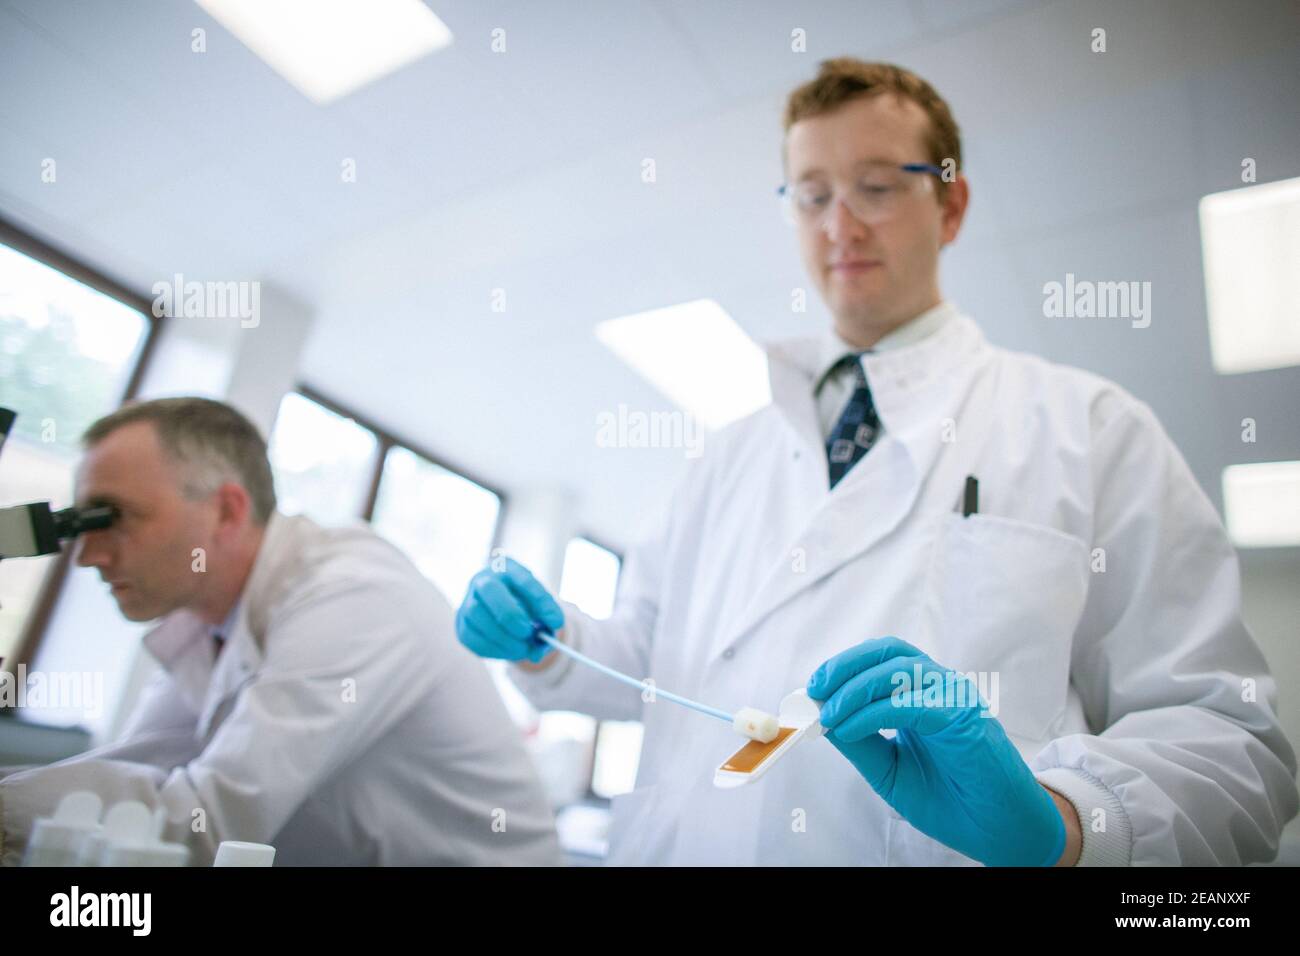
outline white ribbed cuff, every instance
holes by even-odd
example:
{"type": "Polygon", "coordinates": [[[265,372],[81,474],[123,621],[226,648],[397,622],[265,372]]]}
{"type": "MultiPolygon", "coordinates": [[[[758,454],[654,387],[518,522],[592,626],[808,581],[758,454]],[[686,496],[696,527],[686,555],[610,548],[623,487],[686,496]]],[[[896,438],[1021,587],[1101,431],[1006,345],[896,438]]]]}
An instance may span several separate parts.
{"type": "Polygon", "coordinates": [[[1081,853],[1076,866],[1130,866],[1131,862],[1133,838],[1130,820],[1118,798],[1096,777],[1081,768],[1054,767],[1035,772],[1035,777],[1041,784],[1062,795],[1074,806],[1079,815],[1082,838],[1081,853]],[[1094,811],[1101,808],[1105,830],[1094,829],[1094,811]]]}

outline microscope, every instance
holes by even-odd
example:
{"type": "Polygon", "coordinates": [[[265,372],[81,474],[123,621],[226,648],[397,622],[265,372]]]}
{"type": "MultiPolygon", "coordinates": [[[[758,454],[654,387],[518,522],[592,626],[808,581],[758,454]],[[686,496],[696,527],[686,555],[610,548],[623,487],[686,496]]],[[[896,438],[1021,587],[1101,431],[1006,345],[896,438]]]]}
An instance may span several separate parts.
{"type": "MultiPolygon", "coordinates": [[[[52,511],[48,502],[34,502],[0,509],[0,559],[45,555],[58,552],[62,541],[72,539],[84,532],[110,527],[117,514],[111,506],[87,508],[70,507],[57,511],[52,511]]],[[[17,415],[12,410],[0,406],[0,453],[3,447],[17,415]]]]}

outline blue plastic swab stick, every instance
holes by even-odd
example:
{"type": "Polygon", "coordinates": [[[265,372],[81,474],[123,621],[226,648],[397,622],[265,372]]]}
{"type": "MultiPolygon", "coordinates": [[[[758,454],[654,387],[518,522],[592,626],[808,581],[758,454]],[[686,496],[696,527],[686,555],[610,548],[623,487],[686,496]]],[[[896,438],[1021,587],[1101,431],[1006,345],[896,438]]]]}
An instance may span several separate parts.
{"type": "Polygon", "coordinates": [[[671,693],[646,682],[629,676],[594,660],[555,638],[548,628],[536,624],[533,636],[572,658],[615,679],[642,690],[650,687],[654,695],[724,721],[730,724],[734,723],[734,716],[720,709],[711,707],[671,693]]]}

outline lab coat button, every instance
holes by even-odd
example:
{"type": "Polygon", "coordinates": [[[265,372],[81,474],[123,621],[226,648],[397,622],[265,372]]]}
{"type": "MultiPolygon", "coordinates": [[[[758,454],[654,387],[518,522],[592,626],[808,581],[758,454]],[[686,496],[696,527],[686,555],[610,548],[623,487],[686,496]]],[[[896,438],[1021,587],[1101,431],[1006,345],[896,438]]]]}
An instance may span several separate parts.
{"type": "Polygon", "coordinates": [[[722,656],[723,658],[729,660],[734,657],[735,652],[733,647],[728,647],[723,651],[722,656]]]}

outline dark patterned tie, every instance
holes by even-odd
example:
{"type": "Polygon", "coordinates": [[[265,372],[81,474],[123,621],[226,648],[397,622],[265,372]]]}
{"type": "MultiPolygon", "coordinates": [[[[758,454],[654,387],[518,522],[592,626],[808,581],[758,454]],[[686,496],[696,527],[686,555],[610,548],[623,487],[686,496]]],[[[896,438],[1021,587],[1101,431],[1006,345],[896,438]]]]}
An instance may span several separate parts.
{"type": "Polygon", "coordinates": [[[866,453],[874,443],[882,428],[860,360],[862,353],[845,355],[837,364],[835,369],[851,363],[857,386],[827,441],[827,451],[829,470],[829,482],[832,489],[866,453]]]}
{"type": "Polygon", "coordinates": [[[215,649],[214,660],[219,657],[224,646],[225,638],[220,632],[213,632],[212,637],[215,649]]]}

